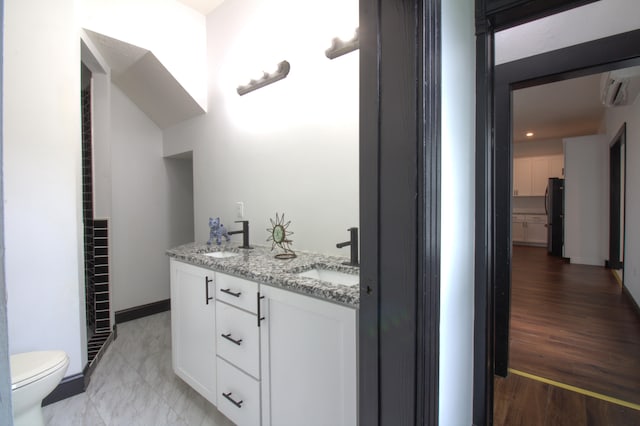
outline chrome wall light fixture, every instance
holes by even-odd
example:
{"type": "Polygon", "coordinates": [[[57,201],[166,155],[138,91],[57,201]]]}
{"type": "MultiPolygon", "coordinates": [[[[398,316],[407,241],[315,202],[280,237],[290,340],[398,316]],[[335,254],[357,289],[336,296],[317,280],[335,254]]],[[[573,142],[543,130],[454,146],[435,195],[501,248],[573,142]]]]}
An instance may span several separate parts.
{"type": "Polygon", "coordinates": [[[278,64],[277,70],[272,73],[264,72],[262,77],[257,80],[252,80],[246,85],[237,87],[237,93],[241,96],[258,89],[283,79],[287,76],[290,70],[290,65],[288,61],[284,60],[278,64]]]}
{"type": "Polygon", "coordinates": [[[334,59],[338,57],[351,52],[359,48],[359,29],[356,29],[354,37],[348,41],[344,41],[337,37],[333,38],[331,47],[330,47],[325,51],[325,55],[330,59],[334,59]]]}

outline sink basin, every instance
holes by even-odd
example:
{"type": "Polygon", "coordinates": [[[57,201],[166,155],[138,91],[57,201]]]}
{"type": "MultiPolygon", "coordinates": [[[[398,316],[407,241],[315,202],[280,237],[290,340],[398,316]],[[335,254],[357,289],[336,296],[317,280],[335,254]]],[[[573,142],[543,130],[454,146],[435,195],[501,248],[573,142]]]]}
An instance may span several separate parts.
{"type": "Polygon", "coordinates": [[[348,286],[355,286],[359,285],[359,274],[353,274],[337,271],[319,268],[315,268],[296,274],[296,275],[320,280],[336,284],[340,284],[348,286]]]}
{"type": "Polygon", "coordinates": [[[219,251],[215,252],[206,253],[203,255],[210,257],[219,259],[233,257],[239,255],[239,253],[223,251],[219,251]]]}

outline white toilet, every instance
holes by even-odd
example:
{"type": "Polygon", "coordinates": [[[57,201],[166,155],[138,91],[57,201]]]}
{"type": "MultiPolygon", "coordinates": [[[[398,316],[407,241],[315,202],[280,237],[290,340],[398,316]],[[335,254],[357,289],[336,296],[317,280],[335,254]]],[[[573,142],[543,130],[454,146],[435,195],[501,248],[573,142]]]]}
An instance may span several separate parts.
{"type": "Polygon", "coordinates": [[[36,426],[44,425],[41,406],[42,400],[55,389],[64,376],[69,364],[69,359],[66,353],[62,351],[37,351],[10,355],[14,426],[36,426]]]}

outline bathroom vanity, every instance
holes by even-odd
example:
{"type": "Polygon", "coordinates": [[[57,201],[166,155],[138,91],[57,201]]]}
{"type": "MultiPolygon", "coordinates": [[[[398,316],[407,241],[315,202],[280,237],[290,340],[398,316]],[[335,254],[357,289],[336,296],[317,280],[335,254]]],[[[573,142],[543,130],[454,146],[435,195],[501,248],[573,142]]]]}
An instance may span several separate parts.
{"type": "Polygon", "coordinates": [[[217,247],[190,243],[168,251],[171,268],[172,342],[173,370],[178,375],[238,425],[316,424],[357,425],[357,312],[359,297],[357,268],[342,265],[343,258],[301,252],[296,259],[278,260],[265,246],[243,251],[232,245],[217,247]]]}

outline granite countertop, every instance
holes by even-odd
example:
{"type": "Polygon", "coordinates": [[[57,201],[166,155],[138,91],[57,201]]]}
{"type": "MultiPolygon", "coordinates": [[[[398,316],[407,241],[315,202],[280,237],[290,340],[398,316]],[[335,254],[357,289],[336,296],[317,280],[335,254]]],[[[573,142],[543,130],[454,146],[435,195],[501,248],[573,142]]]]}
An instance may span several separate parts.
{"type": "Polygon", "coordinates": [[[351,286],[332,283],[311,278],[299,276],[295,274],[315,268],[319,268],[357,274],[360,268],[341,264],[349,259],[345,258],[301,251],[296,251],[297,257],[293,259],[281,260],[273,256],[279,252],[277,248],[271,251],[270,247],[258,246],[248,250],[240,249],[239,244],[231,242],[211,246],[201,243],[190,243],[167,250],[167,255],[180,261],[187,263],[255,281],[259,283],[281,288],[337,303],[355,308],[359,308],[359,285],[351,286]],[[223,251],[237,253],[239,255],[225,258],[214,258],[204,254],[218,251],[223,251]]]}

